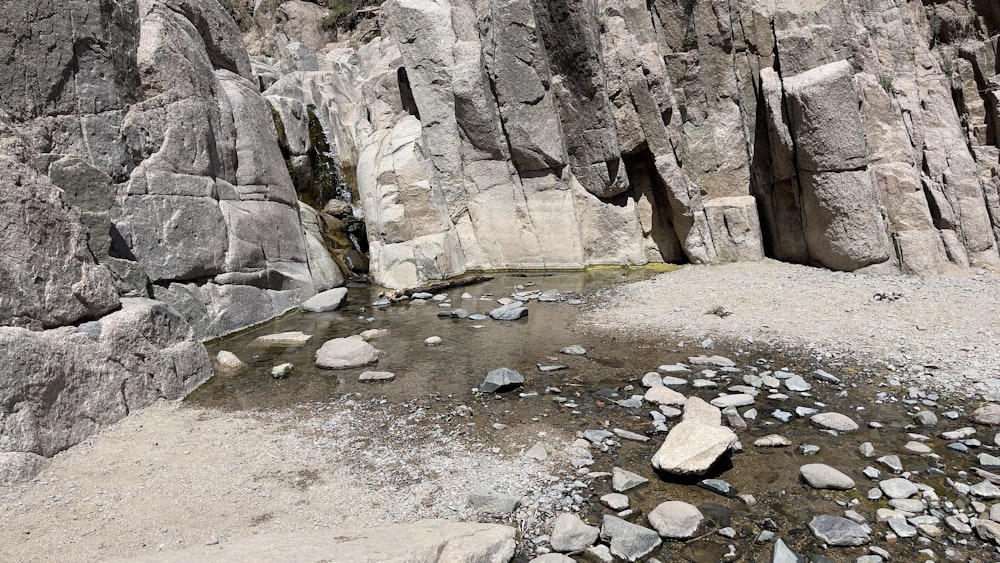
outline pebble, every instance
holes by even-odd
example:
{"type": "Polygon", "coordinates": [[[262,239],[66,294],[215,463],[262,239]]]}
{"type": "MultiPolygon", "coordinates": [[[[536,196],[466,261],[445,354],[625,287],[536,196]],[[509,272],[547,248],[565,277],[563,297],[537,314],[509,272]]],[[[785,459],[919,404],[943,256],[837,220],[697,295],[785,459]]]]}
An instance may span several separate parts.
{"type": "Polygon", "coordinates": [[[595,543],[601,530],[595,526],[589,526],[577,515],[569,513],[562,513],[556,518],[550,538],[550,544],[553,550],[559,552],[572,552],[582,550],[595,543]]]}
{"type": "Polygon", "coordinates": [[[876,454],[875,448],[871,442],[863,442],[859,447],[859,452],[863,457],[868,458],[874,457],[876,454]]]}
{"type": "Polygon", "coordinates": [[[587,353],[586,349],[581,346],[577,345],[573,345],[562,348],[560,351],[560,353],[568,355],[581,356],[588,354],[587,353]]]}
{"type": "Polygon", "coordinates": [[[721,409],[731,407],[738,407],[747,406],[753,404],[755,400],[752,395],[743,393],[736,393],[738,394],[724,395],[716,398],[710,401],[710,404],[721,409]]]}
{"type": "Polygon", "coordinates": [[[698,508],[688,503],[680,501],[668,501],[660,504],[651,511],[647,516],[649,522],[661,537],[673,539],[686,539],[694,536],[704,516],[698,508]]]}
{"type": "Polygon", "coordinates": [[[827,515],[817,515],[809,522],[808,527],[816,537],[832,546],[858,546],[870,542],[869,528],[842,517],[827,515]]]}
{"type": "Polygon", "coordinates": [[[624,439],[630,440],[638,442],[647,442],[649,439],[649,437],[642,435],[624,429],[617,428],[613,429],[614,434],[624,439]]]}
{"type": "Polygon", "coordinates": [[[438,345],[442,343],[442,338],[439,336],[432,336],[424,339],[424,344],[428,346],[434,346],[438,345]]]}
{"type": "Polygon", "coordinates": [[[690,368],[682,364],[667,364],[667,365],[659,365],[656,371],[662,374],[667,375],[686,374],[691,373],[690,368]]]}
{"type": "Polygon", "coordinates": [[[787,389],[794,392],[801,392],[808,391],[813,387],[800,376],[796,375],[793,375],[783,381],[787,389]]]}
{"type": "Polygon", "coordinates": [[[697,486],[729,498],[735,498],[738,494],[738,490],[725,480],[719,479],[703,479],[697,483],[697,486]]]}
{"type": "Polygon", "coordinates": [[[500,392],[514,388],[523,385],[525,381],[522,375],[511,369],[503,367],[490,371],[487,375],[483,383],[480,385],[479,390],[486,393],[500,392]]]}
{"type": "Polygon", "coordinates": [[[882,464],[888,468],[895,474],[902,473],[903,467],[901,462],[899,456],[893,454],[880,457],[876,461],[882,464]]]}
{"type": "Polygon", "coordinates": [[[891,478],[879,482],[879,487],[889,499],[900,499],[912,497],[919,492],[918,486],[906,479],[902,478],[891,478]]]}
{"type": "Polygon", "coordinates": [[[615,556],[630,561],[635,561],[650,553],[662,543],[659,534],[654,531],[610,515],[604,515],[600,534],[600,538],[610,543],[610,553],[615,556]]]}
{"type": "Polygon", "coordinates": [[[924,455],[932,453],[932,449],[922,442],[910,440],[899,450],[906,454],[917,455],[924,455]]]}
{"type": "Polygon", "coordinates": [[[279,365],[275,366],[271,369],[271,374],[272,378],[277,379],[284,379],[290,374],[294,367],[294,365],[290,363],[284,363],[279,365]]]}
{"type": "Polygon", "coordinates": [[[756,440],[755,439],[754,445],[758,447],[783,447],[792,445],[792,442],[787,438],[778,434],[771,434],[756,440]]]}

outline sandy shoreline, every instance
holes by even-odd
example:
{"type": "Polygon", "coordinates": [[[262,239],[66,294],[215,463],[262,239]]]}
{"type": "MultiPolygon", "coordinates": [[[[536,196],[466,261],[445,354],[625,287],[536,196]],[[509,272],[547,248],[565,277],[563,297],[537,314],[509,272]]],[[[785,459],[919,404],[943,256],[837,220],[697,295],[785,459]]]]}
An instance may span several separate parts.
{"type": "Polygon", "coordinates": [[[804,350],[819,360],[847,356],[893,366],[907,381],[954,391],[996,393],[1000,375],[1000,316],[1000,277],[995,272],[963,270],[952,276],[923,278],[842,273],[767,260],[711,266],[686,266],[651,280],[620,286],[609,291],[598,307],[585,314],[583,322],[596,328],[679,341],[708,338],[761,345],[778,350],[804,350]],[[721,308],[730,313],[724,317],[710,313],[721,308]]]}

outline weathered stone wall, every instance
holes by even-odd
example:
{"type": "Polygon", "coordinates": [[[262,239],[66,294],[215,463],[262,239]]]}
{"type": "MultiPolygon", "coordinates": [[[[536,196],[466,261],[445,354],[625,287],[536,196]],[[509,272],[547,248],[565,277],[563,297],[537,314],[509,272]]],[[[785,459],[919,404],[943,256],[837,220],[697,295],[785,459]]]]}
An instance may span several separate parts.
{"type": "MultiPolygon", "coordinates": [[[[326,48],[319,47],[318,74],[357,85],[358,94],[327,101],[327,108],[349,108],[358,121],[338,128],[338,144],[357,154],[358,188],[368,223],[374,279],[389,286],[410,285],[475,269],[576,267],[598,263],[639,263],[654,260],[706,262],[755,259],[763,255],[840,270],[933,273],[950,264],[980,266],[997,264],[1000,203],[996,171],[998,103],[996,8],[987,2],[852,1],[594,0],[390,0],[381,5],[380,37],[362,46],[352,61],[325,65],[326,48]]],[[[270,55],[292,61],[312,61],[295,37],[271,47],[270,55]]]]}

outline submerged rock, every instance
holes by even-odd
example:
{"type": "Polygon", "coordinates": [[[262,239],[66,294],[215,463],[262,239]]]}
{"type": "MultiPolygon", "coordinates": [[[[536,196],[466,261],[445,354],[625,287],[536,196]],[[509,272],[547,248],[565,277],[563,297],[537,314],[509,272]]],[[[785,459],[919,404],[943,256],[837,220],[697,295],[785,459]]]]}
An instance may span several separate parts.
{"type": "Polygon", "coordinates": [[[378,351],[358,335],[345,338],[337,338],[325,342],[316,353],[316,366],[325,369],[347,369],[377,363],[379,356],[378,351]]]}
{"type": "Polygon", "coordinates": [[[514,302],[494,309],[490,311],[489,316],[495,320],[508,321],[512,321],[520,319],[527,316],[529,312],[527,308],[523,306],[520,302],[514,302]]]}
{"type": "Polygon", "coordinates": [[[816,537],[834,547],[863,545],[870,541],[869,529],[846,518],[828,515],[821,515],[813,517],[808,526],[816,537]]]}
{"type": "Polygon", "coordinates": [[[658,533],[649,529],[626,521],[612,515],[604,515],[600,536],[604,540],[610,542],[610,550],[613,555],[631,562],[636,560],[650,553],[663,542],[658,533]]]}
{"type": "Polygon", "coordinates": [[[328,290],[318,294],[306,300],[300,305],[300,309],[305,312],[324,312],[336,310],[342,306],[346,299],[348,292],[347,288],[340,287],[328,290]]]}
{"type": "Polygon", "coordinates": [[[668,501],[658,505],[648,514],[648,520],[661,537],[673,539],[684,539],[693,537],[704,517],[697,507],[682,501],[668,501]]]}

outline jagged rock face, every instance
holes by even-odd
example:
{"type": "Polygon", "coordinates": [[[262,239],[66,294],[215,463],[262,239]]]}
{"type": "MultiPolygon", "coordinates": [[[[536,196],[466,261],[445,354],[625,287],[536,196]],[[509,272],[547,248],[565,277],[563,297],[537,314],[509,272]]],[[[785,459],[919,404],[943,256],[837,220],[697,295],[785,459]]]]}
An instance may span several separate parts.
{"type": "Polygon", "coordinates": [[[4,32],[0,48],[28,79],[0,84],[0,109],[8,113],[12,126],[32,143],[39,169],[66,192],[65,200],[77,209],[91,234],[88,243],[93,256],[112,273],[120,294],[153,297],[175,304],[206,339],[267,320],[314,293],[295,192],[276,142],[270,107],[260,96],[238,28],[217,2],[198,0],[80,0],[66,3],[33,2],[6,12],[20,16],[0,19],[4,32]]]}
{"type": "MultiPolygon", "coordinates": [[[[48,456],[74,444],[99,427],[157,399],[181,399],[212,374],[202,340],[267,320],[315,293],[296,195],[276,141],[270,107],[261,97],[236,25],[214,0],[72,0],[65,2],[12,0],[0,15],[0,56],[14,79],[0,82],[0,282],[0,361],[8,370],[0,382],[0,451],[32,452],[48,456]]],[[[337,283],[328,271],[323,283],[337,283]]]]}
{"type": "MultiPolygon", "coordinates": [[[[996,265],[1000,210],[997,175],[997,40],[982,41],[997,24],[996,9],[977,5],[979,18],[960,2],[924,4],[899,0],[871,2],[682,2],[671,0],[389,0],[381,6],[381,37],[363,46],[350,64],[318,64],[319,75],[360,83],[359,97],[327,97],[329,107],[362,107],[355,125],[336,128],[357,155],[358,189],[367,218],[375,281],[392,286],[411,285],[473,269],[578,267],[596,263],[638,263],[662,260],[704,262],[756,259],[764,255],[841,270],[932,273],[947,264],[996,265]]],[[[291,61],[312,61],[297,44],[287,43],[291,61]]]]}

